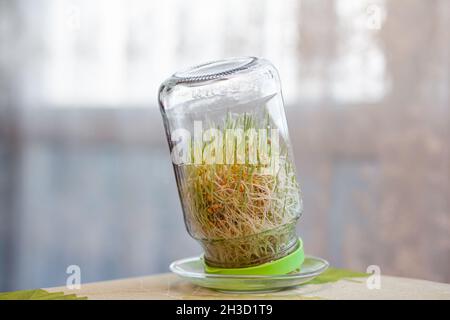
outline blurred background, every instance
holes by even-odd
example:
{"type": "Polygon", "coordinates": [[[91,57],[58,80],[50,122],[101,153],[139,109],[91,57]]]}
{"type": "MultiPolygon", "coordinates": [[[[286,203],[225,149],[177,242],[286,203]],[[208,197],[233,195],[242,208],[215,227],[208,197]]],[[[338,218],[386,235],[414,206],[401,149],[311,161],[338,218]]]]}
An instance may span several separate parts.
{"type": "Polygon", "coordinates": [[[156,100],[158,85],[176,70],[207,61],[233,56],[252,55],[265,57],[273,62],[280,72],[299,179],[304,195],[305,212],[298,227],[308,253],[325,257],[335,266],[365,271],[369,264],[379,265],[383,274],[450,282],[450,171],[449,56],[450,2],[446,0],[254,0],[241,1],[181,0],[151,1],[137,0],[0,0],[0,291],[65,285],[68,265],[80,265],[83,282],[168,272],[168,263],[176,259],[200,253],[200,248],[185,230],[167,145],[156,100]]]}

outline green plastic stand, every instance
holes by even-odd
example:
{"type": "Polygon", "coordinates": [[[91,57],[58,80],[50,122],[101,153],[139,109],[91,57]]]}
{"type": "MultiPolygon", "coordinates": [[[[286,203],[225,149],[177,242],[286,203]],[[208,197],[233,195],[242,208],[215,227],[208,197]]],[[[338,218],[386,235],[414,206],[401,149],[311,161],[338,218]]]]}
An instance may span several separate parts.
{"type": "Polygon", "coordinates": [[[221,268],[208,266],[204,259],[203,260],[205,271],[207,273],[213,274],[234,275],[278,275],[287,274],[300,269],[300,268],[303,263],[304,257],[303,241],[299,238],[297,247],[295,251],[284,257],[277,260],[271,261],[260,265],[243,268],[221,268]]]}

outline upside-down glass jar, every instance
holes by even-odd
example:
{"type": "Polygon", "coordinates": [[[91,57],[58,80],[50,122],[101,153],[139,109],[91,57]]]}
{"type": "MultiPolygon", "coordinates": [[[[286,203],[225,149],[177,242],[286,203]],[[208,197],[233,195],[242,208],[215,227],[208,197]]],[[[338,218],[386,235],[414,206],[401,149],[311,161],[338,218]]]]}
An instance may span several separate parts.
{"type": "Polygon", "coordinates": [[[200,242],[204,250],[203,260],[206,272],[224,274],[285,274],[299,269],[303,261],[303,245],[296,233],[296,223],[302,212],[302,202],[297,181],[285,114],[279,77],[276,69],[268,60],[252,57],[240,57],[207,63],[177,72],[162,84],[159,91],[159,102],[170,150],[185,222],[189,234],[200,242]]]}

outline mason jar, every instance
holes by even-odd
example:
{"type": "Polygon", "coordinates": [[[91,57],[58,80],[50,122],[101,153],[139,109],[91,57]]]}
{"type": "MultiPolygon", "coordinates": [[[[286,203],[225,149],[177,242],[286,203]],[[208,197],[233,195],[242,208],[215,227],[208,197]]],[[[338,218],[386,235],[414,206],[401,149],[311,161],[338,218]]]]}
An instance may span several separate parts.
{"type": "Polygon", "coordinates": [[[238,270],[249,273],[288,273],[300,266],[303,259],[303,246],[296,233],[296,224],[302,212],[302,203],[291,146],[278,73],[275,67],[267,60],[254,57],[239,57],[201,64],[175,73],[160,86],[158,99],[167,137],[186,227],[190,235],[200,243],[204,251],[203,258],[206,272],[229,273],[238,270]],[[291,263],[260,272],[257,266],[272,265],[277,261],[285,260],[294,254],[291,263]]]}

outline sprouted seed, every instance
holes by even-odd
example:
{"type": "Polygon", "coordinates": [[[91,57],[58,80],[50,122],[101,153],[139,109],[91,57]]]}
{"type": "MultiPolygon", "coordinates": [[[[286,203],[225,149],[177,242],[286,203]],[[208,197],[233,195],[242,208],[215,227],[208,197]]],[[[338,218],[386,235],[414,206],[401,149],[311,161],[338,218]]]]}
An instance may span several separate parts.
{"type": "MultiPolygon", "coordinates": [[[[267,173],[267,164],[251,163],[247,160],[240,164],[208,164],[204,163],[179,165],[176,169],[181,176],[182,186],[181,190],[186,223],[192,235],[202,242],[205,252],[205,259],[209,265],[223,267],[244,267],[262,263],[282,257],[296,248],[295,224],[301,212],[301,202],[294,168],[288,155],[288,148],[281,144],[279,152],[277,172],[267,173]]],[[[211,124],[210,126],[223,131],[230,128],[240,128],[245,132],[251,129],[257,129],[255,120],[249,114],[229,115],[222,125],[211,124]]],[[[237,142],[233,148],[238,147],[237,142]]],[[[268,126],[268,121],[263,126],[268,126]]]]}

